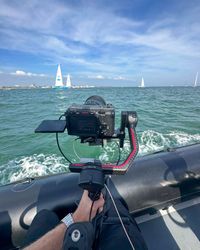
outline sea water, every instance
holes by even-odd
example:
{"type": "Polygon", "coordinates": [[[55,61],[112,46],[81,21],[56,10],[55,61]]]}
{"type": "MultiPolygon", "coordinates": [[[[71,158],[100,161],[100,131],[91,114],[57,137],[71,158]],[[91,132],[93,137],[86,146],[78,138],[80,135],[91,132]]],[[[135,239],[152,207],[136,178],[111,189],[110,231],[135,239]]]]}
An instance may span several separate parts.
{"type": "MultiPolygon", "coordinates": [[[[45,119],[57,119],[73,103],[83,103],[90,95],[99,95],[103,97],[107,103],[111,103],[115,106],[116,112],[116,127],[120,127],[120,115],[121,111],[137,111],[138,117],[137,133],[139,142],[139,152],[137,157],[172,147],[179,147],[196,143],[200,143],[200,87],[165,87],[143,88],[123,88],[102,88],[80,89],[67,89],[63,90],[53,89],[24,89],[0,90],[0,183],[1,185],[28,177],[48,175],[56,173],[68,171],[68,163],[61,155],[56,144],[55,134],[35,134],[34,131],[41,121],[45,119]]],[[[118,158],[118,148],[117,143],[113,142],[107,143],[104,148],[98,146],[92,147],[85,144],[80,144],[76,137],[68,136],[66,132],[59,135],[59,141],[64,152],[71,161],[76,162],[85,157],[99,159],[103,162],[116,162],[118,158]]],[[[130,149],[127,137],[125,141],[124,148],[121,152],[121,159],[125,159],[130,149]]]]}

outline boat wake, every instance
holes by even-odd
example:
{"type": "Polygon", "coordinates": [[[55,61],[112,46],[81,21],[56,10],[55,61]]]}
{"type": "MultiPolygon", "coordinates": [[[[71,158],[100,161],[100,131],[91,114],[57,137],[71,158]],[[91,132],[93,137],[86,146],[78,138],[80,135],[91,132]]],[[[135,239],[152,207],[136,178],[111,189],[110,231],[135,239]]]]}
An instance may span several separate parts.
{"type": "Polygon", "coordinates": [[[29,156],[23,157],[23,156],[10,161],[6,164],[0,166],[0,171],[1,175],[0,184],[4,185],[5,184],[16,181],[21,180],[28,177],[33,177],[42,176],[46,175],[59,173],[68,171],[68,163],[66,166],[66,163],[63,157],[55,155],[33,154],[35,155],[29,156]]]}
{"type": "Polygon", "coordinates": [[[143,155],[148,154],[169,148],[179,147],[193,144],[198,143],[200,143],[200,134],[193,134],[195,135],[188,134],[184,132],[178,131],[172,131],[168,133],[164,134],[152,130],[148,130],[141,133],[140,132],[138,136],[139,142],[139,154],[137,155],[143,155]]]}
{"type": "MultiPolygon", "coordinates": [[[[29,156],[19,157],[8,162],[0,166],[0,183],[2,185],[29,177],[33,177],[40,176],[49,175],[68,171],[68,164],[62,157],[55,154],[43,155],[45,154],[36,154],[29,156]]],[[[139,149],[138,156],[142,156],[148,154],[167,149],[168,148],[179,147],[196,143],[200,143],[200,134],[195,134],[193,135],[178,131],[172,131],[168,133],[164,134],[156,131],[150,130],[138,133],[139,149]]],[[[97,157],[103,162],[116,162],[118,158],[118,147],[115,142],[111,142],[106,145],[102,150],[97,150],[99,154],[97,157]]],[[[128,140],[125,142],[123,150],[121,150],[121,160],[125,159],[130,152],[130,148],[128,140]]]]}
{"type": "MultiPolygon", "coordinates": [[[[137,133],[138,137],[139,145],[139,151],[137,157],[161,151],[166,149],[169,148],[179,147],[193,144],[198,143],[200,143],[200,134],[195,134],[193,135],[178,131],[172,131],[168,133],[164,134],[153,130],[148,130],[146,131],[137,133]]],[[[100,156],[100,160],[103,161],[109,161],[113,162],[113,156],[117,157],[117,149],[115,143],[111,143],[111,145],[105,146],[105,149],[100,156]]],[[[123,150],[121,152],[121,160],[126,158],[130,151],[130,145],[128,140],[126,140],[124,146],[123,150]]]]}

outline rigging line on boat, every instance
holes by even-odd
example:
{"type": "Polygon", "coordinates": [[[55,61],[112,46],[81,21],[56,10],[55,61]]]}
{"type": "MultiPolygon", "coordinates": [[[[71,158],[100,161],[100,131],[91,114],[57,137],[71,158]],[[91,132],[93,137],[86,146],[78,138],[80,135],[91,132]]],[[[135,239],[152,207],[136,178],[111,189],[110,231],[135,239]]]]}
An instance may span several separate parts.
{"type": "MultiPolygon", "coordinates": [[[[59,143],[58,132],[56,132],[56,140],[58,148],[63,157],[71,164],[72,162],[66,157],[61,148],[59,143]]],[[[64,114],[60,116],[59,119],[60,121],[61,119],[64,115],[64,114]]]]}
{"type": "Polygon", "coordinates": [[[121,224],[127,238],[133,250],[135,250],[135,249],[131,240],[125,227],[120,215],[115,202],[113,197],[107,185],[105,183],[104,185],[109,194],[115,209],[121,224]]]}

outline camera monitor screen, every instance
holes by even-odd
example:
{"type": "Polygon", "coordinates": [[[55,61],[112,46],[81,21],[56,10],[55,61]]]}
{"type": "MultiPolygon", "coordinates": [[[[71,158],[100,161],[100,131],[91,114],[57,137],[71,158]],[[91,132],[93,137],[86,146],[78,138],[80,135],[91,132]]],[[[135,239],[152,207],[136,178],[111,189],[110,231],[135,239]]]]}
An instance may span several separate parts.
{"type": "Polygon", "coordinates": [[[64,132],[64,131],[66,127],[66,120],[45,120],[36,128],[35,132],[38,133],[49,133],[64,132]]]}

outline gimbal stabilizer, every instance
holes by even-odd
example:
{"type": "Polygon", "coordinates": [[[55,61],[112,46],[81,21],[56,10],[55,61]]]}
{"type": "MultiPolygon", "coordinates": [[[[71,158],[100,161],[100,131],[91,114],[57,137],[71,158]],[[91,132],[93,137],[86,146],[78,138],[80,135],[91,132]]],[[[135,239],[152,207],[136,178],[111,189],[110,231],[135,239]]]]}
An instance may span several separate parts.
{"type": "Polygon", "coordinates": [[[101,162],[96,160],[92,162],[84,163],[74,163],[69,165],[70,172],[76,172],[80,174],[79,186],[89,191],[89,197],[93,200],[97,200],[99,197],[101,191],[104,186],[105,178],[104,179],[105,174],[125,174],[132,163],[138,151],[138,146],[137,139],[135,131],[135,127],[137,123],[137,118],[136,120],[135,112],[123,112],[122,115],[123,117],[121,125],[120,132],[117,137],[120,139],[120,144],[123,145],[123,141],[125,136],[125,128],[128,128],[130,143],[131,151],[129,155],[125,161],[119,165],[105,164],[101,164],[101,162]]]}
{"type": "MultiPolygon", "coordinates": [[[[117,132],[114,132],[114,115],[115,117],[114,108],[110,105],[106,105],[105,101],[100,97],[96,96],[92,96],[86,100],[85,105],[73,105],[67,110],[65,114],[60,117],[64,116],[66,120],[53,120],[43,121],[34,132],[51,133],[56,133],[58,143],[58,133],[63,133],[67,127],[68,135],[76,135],[81,139],[81,143],[89,142],[90,145],[96,145],[103,144],[103,140],[119,139],[119,147],[123,149],[125,136],[125,129],[128,129],[131,152],[130,153],[124,162],[118,165],[109,163],[103,164],[98,160],[94,160],[84,163],[71,163],[64,155],[60,148],[59,143],[58,145],[59,149],[63,155],[70,163],[69,168],[71,172],[80,173],[79,186],[88,191],[90,199],[93,201],[98,200],[105,183],[105,174],[125,174],[130,166],[132,165],[133,161],[137,154],[138,150],[138,144],[135,129],[137,122],[137,113],[133,111],[123,111],[121,114],[121,125],[117,132]]],[[[72,224],[72,227],[67,230],[67,236],[66,238],[72,248],[66,248],[69,249],[87,249],[91,248],[93,240],[93,227],[90,222],[78,225],[78,223],[72,224]],[[88,238],[88,241],[84,240],[88,238]]]]}

